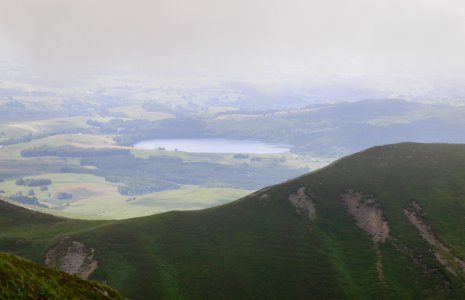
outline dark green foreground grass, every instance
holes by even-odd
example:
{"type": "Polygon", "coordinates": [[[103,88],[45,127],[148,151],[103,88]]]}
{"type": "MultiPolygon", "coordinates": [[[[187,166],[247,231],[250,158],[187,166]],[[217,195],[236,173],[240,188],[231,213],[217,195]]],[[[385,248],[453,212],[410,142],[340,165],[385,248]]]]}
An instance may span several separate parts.
{"type": "Polygon", "coordinates": [[[114,290],[102,284],[96,282],[86,281],[59,271],[43,267],[29,261],[20,258],[12,254],[0,253],[0,299],[84,299],[124,299],[121,295],[114,290]]]}
{"type": "Polygon", "coordinates": [[[66,235],[95,249],[99,267],[91,276],[95,280],[105,281],[128,297],[135,299],[465,299],[465,288],[458,278],[445,270],[436,260],[431,249],[404,215],[403,209],[409,206],[414,198],[427,212],[425,219],[435,233],[458,257],[465,259],[465,145],[449,145],[404,143],[370,149],[343,159],[324,169],[262,191],[226,205],[205,210],[188,212],[172,212],[146,217],[120,221],[94,222],[67,220],[35,213],[6,204],[0,205],[0,250],[8,250],[42,262],[47,249],[66,235]],[[391,230],[389,239],[379,247],[385,280],[380,283],[376,269],[376,250],[369,236],[358,227],[343,205],[340,193],[349,189],[375,196],[381,203],[391,230]],[[301,186],[308,186],[313,191],[317,217],[312,222],[298,214],[287,198],[301,186]]]}

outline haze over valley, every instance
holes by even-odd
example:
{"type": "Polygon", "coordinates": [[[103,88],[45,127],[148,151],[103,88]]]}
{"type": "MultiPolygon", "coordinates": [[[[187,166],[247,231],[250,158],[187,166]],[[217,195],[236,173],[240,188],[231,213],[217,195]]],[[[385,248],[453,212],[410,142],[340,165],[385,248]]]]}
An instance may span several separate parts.
{"type": "Polygon", "coordinates": [[[212,0],[102,0],[96,1],[28,0],[0,2],[0,299],[262,299],[465,299],[465,81],[465,4],[454,0],[373,1],[241,0],[234,1],[212,0]]]}
{"type": "MultiPolygon", "coordinates": [[[[88,96],[79,101],[62,99],[56,96],[37,96],[32,92],[13,91],[1,101],[3,123],[0,133],[2,171],[0,186],[2,195],[14,202],[56,214],[80,218],[107,219],[132,217],[170,210],[196,209],[227,203],[258,189],[287,180],[324,166],[338,158],[377,145],[407,141],[453,143],[464,143],[463,131],[465,107],[448,104],[428,104],[395,99],[379,99],[332,103],[297,105],[285,102],[287,107],[271,109],[249,100],[249,107],[240,107],[240,100],[229,100],[223,103],[193,95],[188,101],[171,102],[161,96],[155,100],[131,101],[123,97],[97,101],[88,96]],[[45,185],[17,184],[22,179],[45,179],[51,183],[45,185]]],[[[183,97],[184,90],[171,89],[170,96],[183,97]]],[[[217,91],[215,95],[207,96],[216,99],[223,91],[217,91]]]]}

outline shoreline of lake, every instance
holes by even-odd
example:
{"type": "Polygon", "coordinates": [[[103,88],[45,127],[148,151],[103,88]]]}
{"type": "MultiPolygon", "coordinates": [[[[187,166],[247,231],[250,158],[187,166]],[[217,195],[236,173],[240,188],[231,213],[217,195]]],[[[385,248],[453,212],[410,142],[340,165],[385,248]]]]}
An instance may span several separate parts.
{"type": "Polygon", "coordinates": [[[256,140],[239,140],[219,138],[192,138],[190,139],[157,139],[145,140],[138,142],[133,145],[134,148],[149,150],[154,150],[158,149],[172,151],[178,151],[194,153],[220,153],[243,154],[277,154],[290,152],[291,145],[276,144],[263,142],[256,140]]]}

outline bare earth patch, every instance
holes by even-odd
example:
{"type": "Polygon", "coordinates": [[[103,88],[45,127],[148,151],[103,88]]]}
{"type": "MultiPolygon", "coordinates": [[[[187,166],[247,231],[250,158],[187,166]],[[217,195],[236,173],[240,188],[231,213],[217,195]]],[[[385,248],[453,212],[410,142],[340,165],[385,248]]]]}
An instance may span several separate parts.
{"type": "Polygon", "coordinates": [[[76,275],[82,278],[87,279],[92,272],[96,270],[98,266],[98,262],[94,259],[95,249],[86,247],[83,243],[77,241],[73,241],[68,237],[64,237],[57,245],[53,247],[46,253],[45,264],[50,267],[53,267],[67,273],[76,275]]]}
{"type": "Polygon", "coordinates": [[[347,210],[352,216],[356,222],[357,226],[364,230],[368,234],[369,234],[374,242],[384,242],[389,236],[389,229],[388,222],[385,220],[381,204],[377,198],[350,190],[341,194],[341,200],[345,203],[347,210]]]}
{"type": "Polygon", "coordinates": [[[294,207],[297,213],[303,216],[308,217],[312,222],[316,217],[316,211],[314,203],[312,198],[310,189],[306,187],[300,187],[295,194],[290,194],[288,198],[290,202],[294,207]]]}
{"type": "Polygon", "coordinates": [[[264,206],[268,205],[270,197],[268,194],[265,193],[263,194],[258,198],[258,202],[264,206]]]}
{"type": "Polygon", "coordinates": [[[448,271],[456,276],[465,277],[465,262],[461,259],[453,254],[450,248],[449,248],[441,241],[436,237],[432,230],[431,226],[424,223],[422,219],[424,215],[423,209],[421,207],[416,201],[412,201],[411,206],[404,210],[404,212],[409,221],[415,226],[424,240],[433,247],[434,251],[434,255],[437,261],[448,271]]]}
{"type": "Polygon", "coordinates": [[[379,243],[384,243],[389,236],[389,231],[390,231],[388,223],[385,219],[382,206],[379,200],[372,196],[348,190],[341,194],[341,199],[344,203],[348,212],[354,219],[357,225],[369,235],[374,243],[377,260],[375,265],[379,281],[381,284],[385,284],[385,278],[383,270],[381,252],[379,249],[379,243]]]}

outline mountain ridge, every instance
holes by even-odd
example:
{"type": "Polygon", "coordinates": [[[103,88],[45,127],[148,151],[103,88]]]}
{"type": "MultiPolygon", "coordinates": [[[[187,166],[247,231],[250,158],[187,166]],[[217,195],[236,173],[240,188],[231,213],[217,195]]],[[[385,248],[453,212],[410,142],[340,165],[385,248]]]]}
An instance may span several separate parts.
{"type": "MultiPolygon", "coordinates": [[[[8,247],[11,251],[43,262],[46,252],[60,244],[65,238],[82,244],[89,249],[94,249],[98,266],[89,278],[107,282],[130,298],[157,299],[177,298],[182,299],[292,298],[299,299],[318,298],[357,299],[374,298],[405,298],[461,299],[465,296],[464,273],[465,244],[462,240],[465,224],[465,145],[402,143],[375,147],[341,159],[322,169],[275,186],[268,187],[229,204],[198,211],[176,211],[145,217],[116,221],[87,222],[65,219],[41,220],[39,228],[55,228],[53,232],[38,239],[36,233],[21,231],[29,225],[19,224],[12,233],[0,233],[0,251],[8,247]]],[[[6,217],[0,208],[0,224],[12,225],[4,222],[6,217]]]]}

